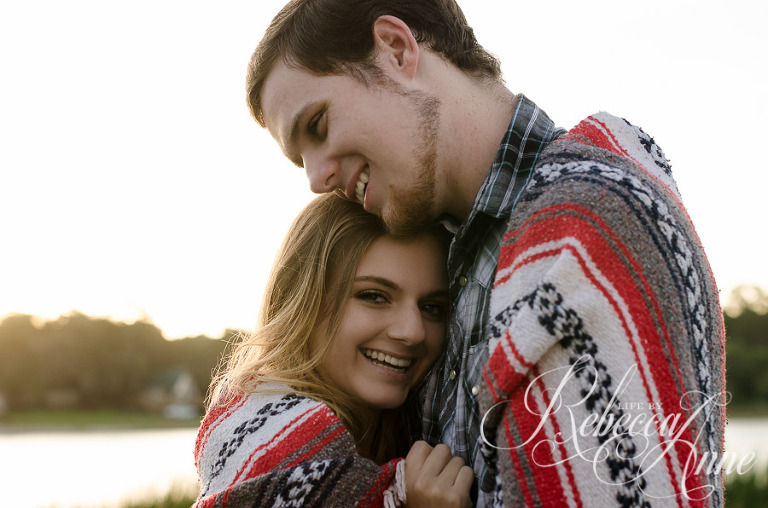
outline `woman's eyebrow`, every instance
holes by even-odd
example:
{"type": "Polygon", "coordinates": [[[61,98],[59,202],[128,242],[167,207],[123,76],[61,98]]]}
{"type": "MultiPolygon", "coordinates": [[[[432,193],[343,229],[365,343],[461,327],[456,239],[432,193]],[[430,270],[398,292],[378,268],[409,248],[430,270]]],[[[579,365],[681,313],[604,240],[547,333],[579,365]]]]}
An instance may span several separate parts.
{"type": "MultiPolygon", "coordinates": [[[[354,282],[373,282],[389,288],[393,290],[400,290],[401,288],[398,284],[384,277],[369,275],[364,275],[362,276],[355,277],[354,282]]],[[[425,298],[443,297],[448,298],[449,292],[447,288],[442,288],[430,292],[424,295],[425,298]]]]}
{"type": "Polygon", "coordinates": [[[371,275],[365,275],[361,276],[355,277],[354,282],[374,282],[394,290],[398,290],[401,289],[399,285],[389,279],[383,277],[371,275]]]}

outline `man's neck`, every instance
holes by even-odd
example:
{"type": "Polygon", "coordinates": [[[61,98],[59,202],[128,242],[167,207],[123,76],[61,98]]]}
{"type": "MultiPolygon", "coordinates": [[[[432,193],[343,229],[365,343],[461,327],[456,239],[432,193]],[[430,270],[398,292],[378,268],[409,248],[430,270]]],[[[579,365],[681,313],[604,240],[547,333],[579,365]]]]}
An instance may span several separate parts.
{"type": "Polygon", "coordinates": [[[446,184],[444,196],[448,196],[443,211],[462,222],[468,217],[477,194],[495,158],[500,143],[514,114],[517,97],[501,83],[486,84],[468,77],[470,81],[461,97],[454,97],[452,104],[447,105],[441,127],[443,129],[445,142],[442,180],[446,184]]]}

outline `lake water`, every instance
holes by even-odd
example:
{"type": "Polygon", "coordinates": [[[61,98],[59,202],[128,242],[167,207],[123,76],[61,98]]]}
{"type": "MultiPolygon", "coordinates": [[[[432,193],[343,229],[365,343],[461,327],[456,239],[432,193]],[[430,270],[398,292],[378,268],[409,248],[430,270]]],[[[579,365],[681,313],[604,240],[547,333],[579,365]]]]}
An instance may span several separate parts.
{"type": "Polygon", "coordinates": [[[2,506],[18,508],[114,506],[121,500],[147,497],[152,492],[162,495],[172,487],[191,489],[197,484],[193,453],[196,429],[174,429],[169,430],[96,431],[78,432],[43,432],[0,434],[0,477],[4,490],[2,506]]]}
{"type": "MultiPolygon", "coordinates": [[[[193,451],[196,431],[192,429],[64,432],[0,433],[0,478],[3,488],[3,506],[16,508],[69,507],[101,507],[116,506],[119,501],[144,497],[153,492],[162,495],[172,487],[194,489],[196,484],[193,451]]],[[[742,456],[750,452],[756,452],[759,468],[768,467],[768,418],[746,419],[731,419],[726,434],[726,451],[742,456]]]]}

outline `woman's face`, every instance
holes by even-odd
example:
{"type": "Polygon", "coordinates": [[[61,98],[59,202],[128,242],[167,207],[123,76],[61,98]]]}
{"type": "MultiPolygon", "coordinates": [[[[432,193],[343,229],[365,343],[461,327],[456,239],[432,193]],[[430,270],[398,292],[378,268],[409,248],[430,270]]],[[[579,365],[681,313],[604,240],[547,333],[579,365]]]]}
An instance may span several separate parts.
{"type": "MultiPolygon", "coordinates": [[[[445,336],[448,301],[445,253],[439,242],[431,236],[426,235],[405,241],[386,236],[376,239],[364,254],[354,276],[351,292],[345,303],[339,328],[322,362],[323,376],[365,407],[372,409],[389,409],[398,407],[404,403],[410,389],[419,382],[441,353],[445,336]]],[[[316,345],[324,338],[319,333],[311,338],[316,345]]]]}

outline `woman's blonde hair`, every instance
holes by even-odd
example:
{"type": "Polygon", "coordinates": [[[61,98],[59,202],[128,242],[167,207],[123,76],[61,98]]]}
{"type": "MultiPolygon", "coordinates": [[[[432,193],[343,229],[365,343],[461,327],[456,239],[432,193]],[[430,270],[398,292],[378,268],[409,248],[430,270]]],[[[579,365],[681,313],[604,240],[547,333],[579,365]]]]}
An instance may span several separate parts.
{"type": "MultiPolygon", "coordinates": [[[[317,327],[327,324],[324,337],[335,337],[359,262],[370,245],[378,238],[386,234],[383,222],[376,216],[368,213],[358,204],[331,194],[325,194],[313,200],[295,219],[276,257],[263,298],[257,329],[251,334],[244,336],[214,378],[209,395],[209,407],[239,394],[270,390],[269,385],[283,385],[296,392],[326,403],[347,426],[358,444],[369,431],[378,432],[376,448],[369,453],[361,452],[380,462],[404,453],[409,444],[402,441],[403,430],[391,429],[392,414],[384,415],[384,423],[379,430],[363,428],[363,424],[354,414],[354,400],[322,378],[319,367],[331,340],[324,341],[319,347],[312,348],[310,338],[317,327]]],[[[445,236],[435,229],[434,234],[445,241],[445,236]]]]}

